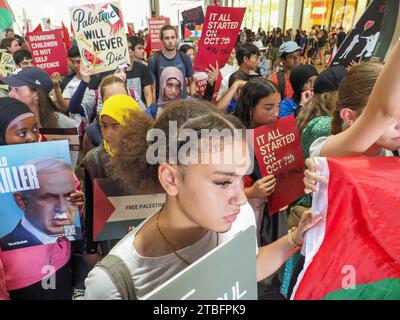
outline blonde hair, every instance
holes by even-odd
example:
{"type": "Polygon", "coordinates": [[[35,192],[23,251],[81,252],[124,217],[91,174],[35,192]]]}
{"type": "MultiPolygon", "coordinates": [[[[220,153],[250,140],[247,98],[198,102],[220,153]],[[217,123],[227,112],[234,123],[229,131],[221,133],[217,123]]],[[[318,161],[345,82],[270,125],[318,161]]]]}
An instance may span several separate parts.
{"type": "Polygon", "coordinates": [[[338,91],[334,91],[330,92],[326,92],[321,94],[316,94],[313,99],[309,107],[303,108],[300,111],[296,119],[300,134],[303,133],[302,132],[313,119],[323,116],[333,116],[336,107],[338,102],[338,91]]]}
{"type": "Polygon", "coordinates": [[[112,74],[105,77],[101,82],[99,86],[99,90],[102,101],[104,101],[105,89],[108,86],[115,84],[119,84],[123,85],[126,91],[126,94],[129,94],[128,89],[126,84],[123,80],[116,76],[112,74]]]}
{"type": "Polygon", "coordinates": [[[371,62],[365,62],[353,68],[347,73],[339,87],[339,96],[338,103],[333,115],[332,124],[332,129],[331,133],[334,135],[343,132],[344,122],[340,115],[341,109],[348,108],[354,111],[361,113],[364,108],[367,104],[370,95],[383,66],[381,63],[371,62]]]}

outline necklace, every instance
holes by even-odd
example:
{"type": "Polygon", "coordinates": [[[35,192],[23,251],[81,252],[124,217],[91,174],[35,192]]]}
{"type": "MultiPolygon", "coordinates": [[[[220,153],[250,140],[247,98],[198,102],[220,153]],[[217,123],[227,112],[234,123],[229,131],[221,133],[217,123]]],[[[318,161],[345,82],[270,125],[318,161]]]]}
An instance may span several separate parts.
{"type": "MultiPolygon", "coordinates": [[[[191,263],[189,262],[181,256],[173,246],[166,238],[164,234],[162,232],[159,226],[159,220],[160,212],[157,213],[156,224],[157,228],[161,236],[165,242],[170,248],[172,250],[173,250],[175,255],[182,260],[185,264],[190,265],[191,263]]],[[[219,236],[217,232],[217,248],[219,244],[219,236]]]]}

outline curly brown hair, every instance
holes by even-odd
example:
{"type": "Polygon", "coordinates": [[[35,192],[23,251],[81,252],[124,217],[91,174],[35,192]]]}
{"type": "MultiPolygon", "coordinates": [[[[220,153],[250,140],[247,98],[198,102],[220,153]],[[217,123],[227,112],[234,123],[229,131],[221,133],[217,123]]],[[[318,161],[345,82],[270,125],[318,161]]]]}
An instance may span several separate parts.
{"type": "MultiPolygon", "coordinates": [[[[204,101],[190,101],[186,100],[172,103],[168,106],[157,120],[153,119],[146,114],[138,113],[133,113],[128,116],[126,120],[126,125],[120,127],[115,142],[114,150],[114,155],[111,159],[110,167],[113,168],[111,174],[114,178],[120,180],[128,190],[144,192],[158,192],[163,191],[158,179],[158,170],[159,164],[152,165],[147,161],[146,154],[149,147],[148,140],[148,134],[150,129],[158,129],[163,131],[167,142],[165,146],[166,156],[167,162],[175,163],[180,166],[182,165],[176,155],[179,154],[179,149],[185,142],[178,144],[176,152],[170,152],[169,148],[170,134],[170,122],[175,121],[177,125],[177,132],[173,135],[178,135],[183,129],[191,129],[195,131],[199,138],[202,129],[230,130],[233,134],[238,129],[244,132],[245,129],[242,123],[235,117],[231,115],[226,115],[217,110],[212,104],[204,101]]],[[[243,138],[247,137],[244,133],[243,138]]]]}

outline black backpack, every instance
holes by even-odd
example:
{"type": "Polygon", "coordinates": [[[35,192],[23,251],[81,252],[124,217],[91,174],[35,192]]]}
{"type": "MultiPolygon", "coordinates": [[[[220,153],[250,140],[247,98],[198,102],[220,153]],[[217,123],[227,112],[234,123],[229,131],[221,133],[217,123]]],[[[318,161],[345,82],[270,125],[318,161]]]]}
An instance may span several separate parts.
{"type": "Polygon", "coordinates": [[[279,71],[277,74],[278,86],[278,90],[281,95],[281,99],[282,101],[285,97],[285,92],[286,82],[285,75],[284,71],[279,71]]]}

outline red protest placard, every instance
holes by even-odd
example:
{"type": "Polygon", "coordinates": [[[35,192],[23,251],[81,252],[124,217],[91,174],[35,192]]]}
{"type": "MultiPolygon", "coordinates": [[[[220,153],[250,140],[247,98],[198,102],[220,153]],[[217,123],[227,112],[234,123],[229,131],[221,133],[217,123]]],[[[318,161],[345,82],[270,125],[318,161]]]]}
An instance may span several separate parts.
{"type": "Polygon", "coordinates": [[[304,192],[303,176],[305,167],[302,153],[300,136],[294,116],[290,116],[279,120],[275,126],[264,126],[254,129],[254,150],[262,176],[274,175],[277,179],[277,183],[275,191],[268,199],[269,210],[271,215],[280,211],[280,209],[288,205],[302,196],[304,192]]]}
{"type": "Polygon", "coordinates": [[[149,30],[151,45],[152,50],[162,50],[163,46],[162,42],[160,38],[160,31],[164,25],[170,25],[170,20],[167,16],[167,18],[162,17],[158,17],[156,18],[150,18],[149,21],[149,30]]]}
{"type": "Polygon", "coordinates": [[[221,69],[228,60],[231,52],[235,45],[246,9],[246,8],[217,7],[213,6],[208,6],[198,50],[194,64],[194,71],[199,72],[209,68],[209,64],[215,65],[217,61],[219,66],[221,69]]]}
{"type": "Polygon", "coordinates": [[[201,97],[203,96],[207,86],[208,75],[206,73],[202,72],[200,73],[195,73],[193,77],[195,81],[196,85],[196,86],[201,97]]]}
{"type": "Polygon", "coordinates": [[[28,43],[31,51],[35,66],[42,69],[51,76],[55,72],[59,72],[61,75],[66,76],[68,72],[67,55],[63,40],[62,30],[51,30],[53,31],[41,32],[37,32],[29,33],[27,36],[28,43]]]}

